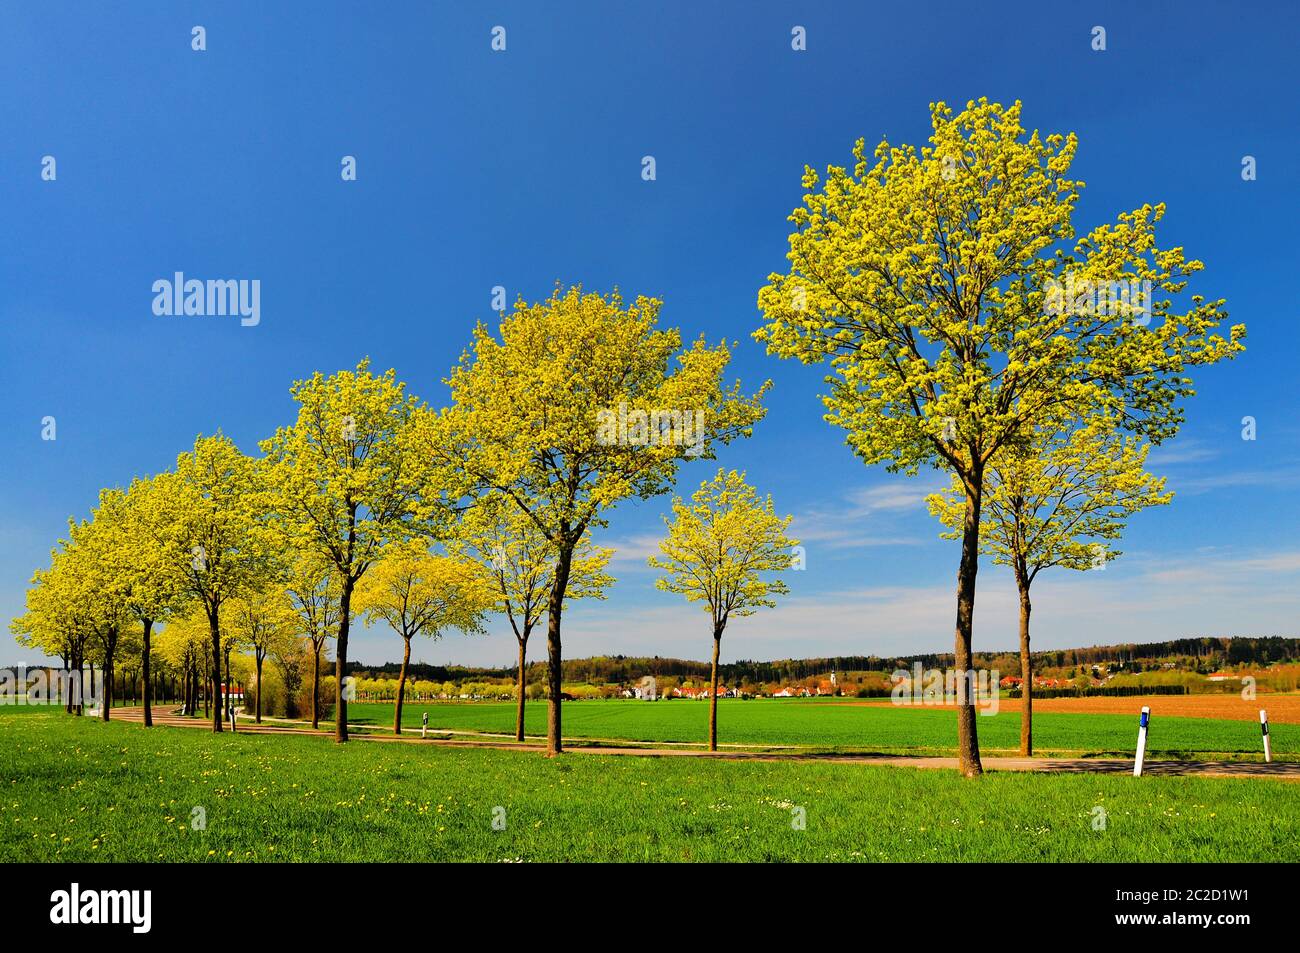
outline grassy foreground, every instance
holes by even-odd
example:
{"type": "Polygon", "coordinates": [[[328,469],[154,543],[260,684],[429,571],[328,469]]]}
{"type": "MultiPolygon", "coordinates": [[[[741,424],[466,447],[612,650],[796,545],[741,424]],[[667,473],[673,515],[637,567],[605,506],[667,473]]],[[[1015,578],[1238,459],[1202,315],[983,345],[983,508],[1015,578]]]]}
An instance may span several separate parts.
{"type": "MultiPolygon", "coordinates": [[[[790,745],[906,753],[952,753],[956,744],[956,718],[951,709],[894,706],[887,701],[866,704],[826,699],[753,700],[719,699],[719,741],[749,746],[790,745]]],[[[564,704],[564,736],[654,742],[707,742],[708,703],[683,699],[656,703],[594,700],[564,704]]],[[[1136,743],[1138,702],[1131,717],[1111,714],[1040,713],[1034,715],[1035,747],[1039,753],[1133,753],[1136,743]]],[[[1161,716],[1156,708],[1147,749],[1154,755],[1218,753],[1262,758],[1262,742],[1258,722],[1161,716]]],[[[428,712],[430,728],[514,733],[516,710],[514,702],[431,703],[407,701],[403,711],[403,724],[418,729],[423,712],[428,712]]],[[[986,753],[1018,751],[1020,713],[1007,711],[976,719],[981,746],[986,753]]],[[[349,706],[349,722],[391,729],[394,708],[391,704],[354,703],[349,706]]],[[[1272,725],[1273,754],[1280,757],[1300,753],[1300,724],[1272,725]]],[[[526,706],[526,730],[531,734],[546,734],[546,703],[532,701],[526,706]]]]}
{"type": "Polygon", "coordinates": [[[341,748],[319,737],[223,734],[77,720],[57,712],[0,710],[0,861],[386,861],[645,861],[1003,861],[1300,861],[1300,785],[1280,781],[991,774],[971,783],[946,772],[853,765],[729,762],[572,754],[551,761],[531,753],[358,741],[341,748]],[[1093,830],[1097,806],[1105,810],[1105,830],[1093,830]],[[196,807],[205,814],[206,829],[194,829],[196,807]],[[806,829],[796,829],[802,808],[806,829]]]}

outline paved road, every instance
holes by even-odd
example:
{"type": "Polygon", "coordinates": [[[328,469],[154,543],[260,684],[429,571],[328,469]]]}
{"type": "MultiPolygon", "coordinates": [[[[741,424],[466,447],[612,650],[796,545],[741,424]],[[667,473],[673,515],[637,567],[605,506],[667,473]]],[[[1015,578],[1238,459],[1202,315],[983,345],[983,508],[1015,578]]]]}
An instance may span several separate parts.
{"type": "MultiPolygon", "coordinates": [[[[665,757],[692,757],[729,760],[800,761],[882,765],[914,768],[957,770],[957,758],[832,753],[712,752],[700,749],[625,747],[605,745],[584,745],[565,748],[568,753],[620,756],[665,757]]],[[[1300,781],[1300,762],[1146,761],[1143,774],[1162,776],[1188,776],[1283,779],[1300,781]]],[[[1133,761],[1123,759],[986,757],[981,760],[985,770],[1093,774],[1132,774],[1133,761]]],[[[353,734],[352,739],[360,741],[394,743],[435,744],[447,747],[485,747],[541,753],[539,745],[475,740],[421,739],[417,729],[408,734],[353,734]]],[[[332,737],[332,731],[315,731],[306,727],[282,727],[266,724],[259,726],[240,718],[236,729],[242,733],[309,735],[332,737]]],[[[170,708],[154,707],[153,724],[196,729],[208,729],[210,721],[176,715],[170,708]]],[[[138,724],[143,721],[143,708],[125,707],[112,710],[112,719],[138,724]]]]}

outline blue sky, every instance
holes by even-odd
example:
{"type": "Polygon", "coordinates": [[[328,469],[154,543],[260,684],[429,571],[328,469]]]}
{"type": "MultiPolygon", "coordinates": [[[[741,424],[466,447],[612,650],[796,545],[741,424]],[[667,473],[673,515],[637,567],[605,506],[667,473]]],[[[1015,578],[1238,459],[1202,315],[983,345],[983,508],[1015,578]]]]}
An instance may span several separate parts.
{"type": "MultiPolygon", "coordinates": [[[[664,298],[663,324],[738,341],[733,371],[750,386],[771,377],[770,413],[752,439],[720,455],[792,514],[809,556],[784,606],[735,623],[722,641],[724,659],[952,650],[957,543],[942,541],[921,500],[939,476],[896,477],[857,461],[822,417],[820,371],[769,358],[748,336],[757,323],[756,292],[770,271],[782,268],[803,165],[848,164],[853,140],[923,141],[930,101],[1023,100],[1026,125],[1080,135],[1075,174],[1088,183],[1074,221],[1082,231],[1148,201],[1169,204],[1160,238],[1207,262],[1201,287],[1250,328],[1246,355],[1201,374],[1183,433],[1150,460],[1177,494],[1174,505],[1137,516],[1105,572],[1044,574],[1036,586],[1035,645],[1044,648],[1201,635],[1296,634],[1300,610],[1300,437],[1294,219],[1300,200],[1294,41],[1300,21],[1292,4],[1169,4],[1005,5],[999,16],[970,3],[557,4],[5,4],[0,17],[0,363],[4,465],[0,472],[0,619],[20,613],[25,584],[73,514],[85,514],[100,488],[168,467],[197,434],[222,428],[247,451],[295,413],[287,390],[293,379],[370,358],[435,406],[447,402],[442,380],[489,306],[494,285],[536,301],[558,281],[664,298]],[[261,321],[153,316],[151,283],[173,273],[261,280],[261,321]],[[358,180],[341,181],[342,156],[357,157],[358,180]],[[807,52],[791,50],[792,26],[807,28],[807,52]],[[1258,439],[1241,440],[1242,416],[1257,417],[1258,439]],[[207,51],[191,50],[192,26],[206,27],[207,51]],[[641,180],[643,155],[656,157],[658,180],[641,180]],[[1244,155],[1257,158],[1258,180],[1241,180],[1244,155]],[[507,51],[489,49],[495,25],[506,27],[507,51]],[[57,441],[40,439],[44,416],[57,418],[57,441]],[[1091,50],[1093,26],[1107,28],[1107,50],[1091,50]],[[43,156],[56,157],[57,180],[41,180],[43,156]]],[[[621,505],[600,541],[617,547],[616,586],[605,603],[577,603],[565,619],[565,654],[708,655],[704,615],[656,591],[645,563],[669,504],[665,498],[621,505]]],[[[1014,646],[1014,594],[1005,568],[983,566],[976,612],[976,650],[1014,646]]],[[[488,636],[416,644],[421,661],[511,664],[514,640],[501,625],[488,636]]],[[[375,629],[355,635],[351,656],[370,662],[399,657],[398,637],[375,629]]],[[[678,486],[689,492],[714,466],[704,461],[683,468],[678,486]]],[[[4,635],[0,664],[31,658],[4,635]]]]}

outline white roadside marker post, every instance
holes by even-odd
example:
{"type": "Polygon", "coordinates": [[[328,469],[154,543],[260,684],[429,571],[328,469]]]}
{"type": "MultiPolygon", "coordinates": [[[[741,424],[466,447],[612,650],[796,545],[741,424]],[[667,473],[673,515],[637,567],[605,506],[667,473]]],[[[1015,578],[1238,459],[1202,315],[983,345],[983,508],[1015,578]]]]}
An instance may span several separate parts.
{"type": "Polygon", "coordinates": [[[428,713],[424,711],[422,718],[421,738],[423,739],[426,737],[428,722],[428,713]]]}
{"type": "Polygon", "coordinates": [[[1150,708],[1144,705],[1141,710],[1137,747],[1133,773],[1133,777],[1140,777],[1142,773],[1150,715],[1150,708]]]}
{"type": "Polygon", "coordinates": [[[1271,751],[1269,729],[1266,710],[1259,711],[1262,732],[1265,763],[1271,762],[1271,751]]]}

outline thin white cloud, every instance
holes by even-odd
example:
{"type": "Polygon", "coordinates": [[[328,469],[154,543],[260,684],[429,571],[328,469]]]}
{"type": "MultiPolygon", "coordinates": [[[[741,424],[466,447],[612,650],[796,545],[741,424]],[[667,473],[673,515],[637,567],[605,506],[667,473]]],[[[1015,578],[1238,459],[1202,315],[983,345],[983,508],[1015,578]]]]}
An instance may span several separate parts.
{"type": "Polygon", "coordinates": [[[1178,493],[1197,495],[1215,490],[1242,487],[1292,488],[1300,481],[1300,470],[1293,468],[1277,468],[1266,470],[1243,470],[1191,477],[1170,477],[1168,487],[1178,493]]]}
{"type": "Polygon", "coordinates": [[[1203,441],[1187,438],[1162,446],[1154,447],[1149,454],[1148,461],[1149,467],[1157,472],[1165,467],[1206,462],[1220,457],[1220,449],[1206,445],[1203,441]]]}
{"type": "Polygon", "coordinates": [[[899,530],[899,522],[909,515],[925,512],[925,497],[941,487],[936,480],[915,478],[905,482],[858,488],[850,491],[832,505],[812,507],[796,513],[790,531],[806,547],[817,546],[832,550],[846,550],[887,546],[916,546],[930,539],[899,530]]]}
{"type": "Polygon", "coordinates": [[[627,570],[632,568],[649,569],[647,561],[650,556],[660,554],[659,544],[661,536],[647,533],[634,535],[609,541],[598,540],[599,545],[614,549],[614,554],[609,562],[611,566],[627,570]]]}

